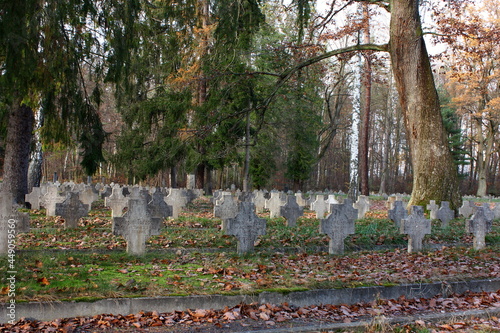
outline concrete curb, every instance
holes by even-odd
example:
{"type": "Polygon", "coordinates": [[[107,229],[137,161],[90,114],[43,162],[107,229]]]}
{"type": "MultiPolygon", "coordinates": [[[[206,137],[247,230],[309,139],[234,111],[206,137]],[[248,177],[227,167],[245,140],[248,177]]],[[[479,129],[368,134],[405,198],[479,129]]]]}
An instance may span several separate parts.
{"type": "Polygon", "coordinates": [[[24,317],[45,321],[61,318],[80,317],[85,317],[108,313],[126,315],[143,311],[155,311],[162,312],[182,311],[188,309],[222,309],[226,306],[230,307],[243,303],[265,303],[280,304],[286,302],[291,305],[302,306],[325,304],[354,304],[360,302],[371,302],[376,299],[396,299],[403,295],[408,298],[430,298],[439,294],[446,296],[452,293],[462,294],[468,291],[475,292],[492,292],[500,290],[500,279],[483,280],[421,284],[411,284],[388,287],[381,286],[343,289],[327,289],[298,292],[292,292],[287,294],[271,292],[264,292],[258,295],[237,295],[233,296],[215,295],[204,296],[200,295],[190,296],[180,296],[107,299],[92,302],[39,302],[19,303],[15,304],[15,319],[11,318],[12,312],[6,303],[0,304],[0,322],[7,322],[11,320],[18,320],[24,317]]]}
{"type": "Polygon", "coordinates": [[[390,324],[400,324],[413,323],[417,320],[421,320],[425,322],[441,322],[453,319],[480,317],[485,318],[483,317],[500,316],[500,308],[487,308],[480,310],[470,310],[446,313],[426,314],[412,316],[394,317],[385,317],[377,321],[360,321],[349,323],[337,323],[318,325],[282,328],[253,331],[241,331],[238,333],[305,333],[307,332],[312,333],[330,331],[362,329],[372,326],[375,323],[380,323],[381,325],[390,324]]]}

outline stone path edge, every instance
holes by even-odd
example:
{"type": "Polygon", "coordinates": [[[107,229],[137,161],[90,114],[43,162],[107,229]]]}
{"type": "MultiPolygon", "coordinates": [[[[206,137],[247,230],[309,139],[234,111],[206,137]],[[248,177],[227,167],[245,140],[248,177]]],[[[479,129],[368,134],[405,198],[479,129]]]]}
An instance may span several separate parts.
{"type": "MultiPolygon", "coordinates": [[[[323,289],[288,293],[264,292],[257,295],[204,295],[128,298],[105,299],[92,302],[38,302],[16,303],[15,313],[16,319],[29,318],[45,321],[61,318],[82,317],[89,317],[100,314],[128,315],[142,311],[157,311],[161,313],[194,309],[220,309],[235,306],[241,303],[264,303],[281,304],[286,302],[291,305],[298,306],[306,306],[324,304],[354,304],[360,302],[371,302],[377,299],[396,299],[403,295],[407,298],[431,298],[439,294],[445,297],[453,293],[462,294],[468,291],[475,292],[494,292],[500,289],[500,279],[486,279],[481,280],[450,282],[443,281],[435,283],[417,284],[409,284],[386,287],[382,286],[336,289],[323,289]]],[[[0,307],[0,322],[5,323],[10,321],[8,304],[2,303],[0,307]]]]}
{"type": "Polygon", "coordinates": [[[246,331],[239,331],[239,333],[306,333],[333,332],[348,329],[350,330],[367,328],[371,326],[375,323],[379,323],[383,325],[388,324],[400,324],[413,323],[417,320],[421,320],[425,322],[432,322],[436,323],[454,319],[478,317],[487,318],[500,315],[500,308],[484,308],[486,309],[474,310],[469,310],[453,312],[415,315],[414,316],[386,317],[375,319],[371,321],[359,321],[348,323],[337,323],[318,325],[314,325],[271,329],[246,331]]]}

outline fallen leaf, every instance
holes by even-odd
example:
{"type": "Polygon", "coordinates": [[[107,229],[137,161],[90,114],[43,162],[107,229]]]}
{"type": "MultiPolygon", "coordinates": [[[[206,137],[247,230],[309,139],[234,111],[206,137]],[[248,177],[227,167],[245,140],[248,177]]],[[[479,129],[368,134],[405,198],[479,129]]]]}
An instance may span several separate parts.
{"type": "Polygon", "coordinates": [[[198,309],[191,313],[192,316],[196,318],[202,318],[206,316],[207,315],[207,311],[203,309],[198,309]]]}
{"type": "Polygon", "coordinates": [[[36,281],[42,285],[46,286],[50,285],[50,283],[46,277],[44,277],[39,279],[36,281]]]}
{"type": "Polygon", "coordinates": [[[229,311],[224,313],[223,317],[225,320],[232,321],[236,319],[234,315],[231,311],[229,311]]]}
{"type": "Polygon", "coordinates": [[[424,327],[426,326],[424,321],[422,320],[416,320],[415,323],[417,325],[424,327]]]}
{"type": "Polygon", "coordinates": [[[259,315],[259,316],[261,319],[266,321],[270,319],[270,317],[267,313],[261,312],[259,315]]]}

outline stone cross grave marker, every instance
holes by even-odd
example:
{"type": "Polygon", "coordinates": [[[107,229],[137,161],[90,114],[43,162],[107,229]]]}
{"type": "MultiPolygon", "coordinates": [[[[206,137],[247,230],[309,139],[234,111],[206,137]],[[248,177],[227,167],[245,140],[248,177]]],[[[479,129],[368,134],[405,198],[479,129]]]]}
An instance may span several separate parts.
{"type": "Polygon", "coordinates": [[[222,191],[218,190],[217,190],[213,192],[213,195],[211,199],[210,198],[211,202],[211,203],[215,205],[216,201],[222,198],[222,191]]]}
{"type": "Polygon", "coordinates": [[[280,211],[281,212],[280,208],[284,205],[284,201],[282,198],[282,194],[279,192],[271,192],[271,196],[270,199],[266,200],[266,208],[269,209],[270,213],[270,218],[276,218],[281,217],[280,211]]]}
{"type": "Polygon", "coordinates": [[[337,200],[336,195],[332,194],[329,194],[327,199],[326,202],[329,208],[331,204],[337,204],[341,203],[337,200]]]}
{"type": "Polygon", "coordinates": [[[39,210],[40,208],[40,204],[42,197],[41,188],[39,187],[33,187],[31,192],[30,193],[25,195],[25,201],[29,202],[31,207],[31,209],[35,209],[39,210]]]}
{"type": "Polygon", "coordinates": [[[431,233],[431,220],[424,218],[424,212],[423,207],[419,206],[411,206],[411,214],[405,219],[401,220],[400,233],[408,235],[408,252],[410,253],[422,250],[422,242],[425,235],[431,233]]]}
{"type": "Polygon", "coordinates": [[[56,216],[56,211],[55,213],[57,203],[62,203],[66,198],[66,196],[63,196],[59,195],[59,191],[57,186],[53,185],[47,188],[47,192],[43,197],[43,205],[46,209],[46,216],[56,216]]]}
{"type": "Polygon", "coordinates": [[[163,220],[167,217],[172,216],[173,212],[172,206],[169,205],[165,202],[163,194],[159,188],[156,188],[154,192],[151,196],[151,199],[148,204],[148,208],[153,218],[159,218],[163,220]]]}
{"type": "Polygon", "coordinates": [[[187,198],[184,193],[183,190],[179,189],[170,189],[170,191],[169,195],[165,197],[165,201],[168,205],[172,206],[172,217],[174,218],[178,218],[179,214],[182,209],[187,203],[187,198]]]}
{"type": "Polygon", "coordinates": [[[101,199],[104,199],[112,194],[112,187],[108,185],[105,185],[102,189],[100,193],[101,199]]]}
{"type": "Polygon", "coordinates": [[[441,206],[438,210],[436,214],[436,218],[442,222],[442,228],[446,228],[448,225],[449,221],[450,221],[455,218],[455,214],[453,210],[449,207],[449,202],[447,201],[441,201],[441,206]]]}
{"type": "Polygon", "coordinates": [[[470,220],[466,220],[466,232],[474,234],[473,241],[473,246],[475,250],[480,250],[486,248],[485,238],[486,234],[492,230],[492,220],[486,216],[484,207],[480,206],[482,207],[477,207],[476,211],[470,220]]]}
{"type": "Polygon", "coordinates": [[[238,210],[238,205],[229,191],[228,194],[226,194],[220,199],[216,201],[216,205],[214,207],[214,216],[222,220],[221,227],[222,232],[227,230],[227,220],[236,217],[238,210]]]}
{"type": "Polygon", "coordinates": [[[150,236],[160,234],[162,223],[161,218],[152,217],[147,207],[147,203],[144,198],[137,199],[129,199],[129,208],[123,217],[117,217],[113,218],[114,228],[113,233],[124,237],[127,242],[127,253],[135,255],[143,255],[146,251],[146,242],[150,236]]]}
{"type": "Polygon", "coordinates": [[[56,203],[55,208],[55,214],[62,217],[65,221],[65,228],[76,228],[78,224],[79,218],[86,216],[89,210],[88,205],[82,203],[79,199],[79,194],[75,192],[68,192],[66,200],[61,203],[56,203]]]}
{"type": "MultiPolygon", "coordinates": [[[[344,253],[344,241],[347,236],[355,233],[354,224],[355,218],[353,218],[352,206],[349,202],[342,204],[331,204],[330,207],[331,212],[326,219],[320,219],[320,232],[328,235],[330,239],[329,244],[329,254],[339,255],[344,253]]],[[[357,217],[357,211],[355,213],[357,217]]]]}
{"type": "Polygon", "coordinates": [[[15,236],[19,233],[25,232],[29,232],[30,228],[30,219],[28,213],[22,213],[18,211],[13,204],[12,194],[2,191],[0,193],[0,255],[8,254],[9,246],[9,240],[15,240],[15,236]]]}
{"type": "Polygon", "coordinates": [[[128,205],[128,198],[124,196],[122,190],[119,186],[115,186],[112,190],[112,194],[108,197],[105,198],[105,206],[109,207],[112,211],[112,217],[120,217],[123,215],[123,211],[128,205]]]}
{"type": "Polygon", "coordinates": [[[393,204],[393,208],[390,210],[388,210],[388,218],[393,221],[398,229],[400,229],[401,224],[401,220],[408,218],[408,213],[405,207],[404,206],[402,201],[395,201],[393,204]]]}
{"type": "Polygon", "coordinates": [[[287,200],[285,205],[280,207],[280,215],[284,217],[286,220],[286,226],[291,227],[295,227],[297,223],[297,219],[301,216],[303,215],[303,208],[298,205],[296,201],[296,197],[293,195],[288,195],[287,200]]]}
{"type": "Polygon", "coordinates": [[[358,210],[358,214],[357,218],[359,219],[363,219],[370,208],[370,202],[368,197],[364,195],[360,195],[359,197],[358,195],[358,200],[352,206],[358,210]]]}
{"type": "Polygon", "coordinates": [[[430,216],[429,216],[431,220],[433,220],[437,219],[437,212],[439,208],[440,207],[436,204],[435,200],[430,200],[429,204],[426,207],[429,212],[430,216]]]}
{"type": "Polygon", "coordinates": [[[139,199],[144,197],[141,197],[141,188],[137,185],[135,185],[131,187],[129,191],[130,191],[130,193],[127,197],[130,199],[139,199]]]}
{"type": "Polygon", "coordinates": [[[329,207],[325,201],[323,195],[316,195],[316,200],[312,202],[311,203],[311,209],[315,211],[316,213],[316,217],[319,219],[323,219],[328,211],[329,207]]]}
{"type": "Polygon", "coordinates": [[[255,241],[259,235],[265,235],[266,229],[266,220],[264,219],[258,218],[254,211],[255,209],[254,204],[250,202],[241,202],[239,206],[239,210],[235,218],[228,219],[226,233],[228,235],[236,236],[238,240],[237,249],[238,254],[242,254],[254,251],[254,245],[255,241]]]}
{"type": "Polygon", "coordinates": [[[89,212],[91,210],[91,206],[93,202],[97,201],[99,197],[97,193],[94,192],[90,186],[85,186],[84,190],[79,194],[79,198],[82,202],[84,204],[88,205],[89,212]]]}
{"type": "Polygon", "coordinates": [[[266,199],[265,200],[264,192],[262,191],[254,191],[254,197],[252,201],[254,203],[255,207],[257,213],[261,213],[264,212],[266,199]]]}
{"type": "Polygon", "coordinates": [[[397,201],[402,201],[404,204],[403,196],[399,194],[393,194],[387,198],[386,204],[386,208],[389,210],[394,208],[394,203],[397,201]]]}
{"type": "Polygon", "coordinates": [[[465,201],[463,201],[463,203],[461,207],[459,209],[459,214],[466,218],[468,218],[474,214],[477,208],[473,201],[467,200],[465,201]]]}
{"type": "Polygon", "coordinates": [[[300,192],[295,193],[296,201],[299,206],[303,208],[308,207],[309,205],[309,200],[304,198],[304,194],[299,191],[300,192]]]}

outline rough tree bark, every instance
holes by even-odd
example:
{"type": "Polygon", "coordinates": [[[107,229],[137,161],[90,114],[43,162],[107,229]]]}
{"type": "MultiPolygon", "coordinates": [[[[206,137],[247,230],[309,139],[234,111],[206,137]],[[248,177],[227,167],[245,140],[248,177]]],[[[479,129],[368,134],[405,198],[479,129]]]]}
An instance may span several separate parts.
{"type": "Polygon", "coordinates": [[[27,193],[28,185],[28,171],[30,152],[30,145],[32,138],[32,133],[34,122],[34,116],[31,108],[16,102],[9,112],[9,116],[5,149],[5,156],[3,170],[3,190],[11,193],[14,202],[23,205],[24,203],[24,197],[27,193]]]}
{"type": "Polygon", "coordinates": [[[439,99],[435,86],[429,59],[423,36],[419,13],[419,0],[391,0],[390,40],[389,49],[394,77],[399,96],[405,123],[406,130],[411,152],[413,171],[413,188],[409,205],[423,205],[433,199],[438,202],[449,201],[452,209],[458,209],[461,204],[457,168],[453,162],[442,121],[439,99]]]}
{"type": "Polygon", "coordinates": [[[30,158],[28,170],[28,185],[27,192],[30,193],[33,187],[39,187],[41,182],[42,176],[43,153],[41,139],[40,134],[38,130],[42,127],[43,123],[43,110],[39,110],[35,117],[35,121],[33,137],[33,149],[30,154],[30,158]]]}
{"type": "MultiPolygon", "coordinates": [[[[360,138],[359,168],[360,170],[360,191],[362,195],[369,196],[369,162],[368,158],[369,152],[369,139],[371,110],[371,91],[372,79],[371,56],[371,52],[364,53],[363,81],[364,91],[364,98],[361,121],[360,138]]],[[[370,27],[369,22],[370,18],[369,16],[368,3],[363,3],[363,18],[364,22],[363,35],[363,42],[366,44],[370,43],[370,27]]]]}

